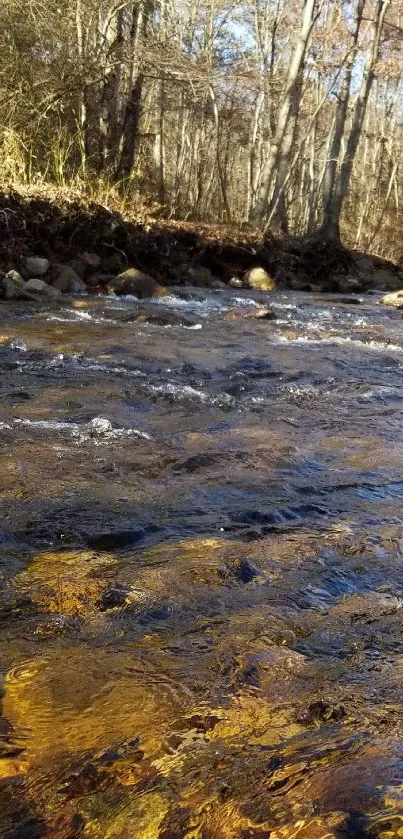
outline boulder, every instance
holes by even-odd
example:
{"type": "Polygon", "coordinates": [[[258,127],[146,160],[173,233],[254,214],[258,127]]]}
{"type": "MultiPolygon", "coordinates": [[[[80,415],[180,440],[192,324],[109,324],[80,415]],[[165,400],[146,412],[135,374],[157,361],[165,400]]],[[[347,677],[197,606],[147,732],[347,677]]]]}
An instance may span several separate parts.
{"type": "Polygon", "coordinates": [[[373,261],[370,257],[364,254],[358,253],[357,254],[353,254],[353,258],[356,265],[360,273],[365,274],[373,274],[375,269],[373,261]]]}
{"type": "Polygon", "coordinates": [[[261,291],[269,292],[275,290],[275,283],[273,279],[266,271],[266,270],[260,267],[256,267],[248,271],[244,278],[246,286],[261,291]]]}
{"type": "Polygon", "coordinates": [[[298,291],[308,291],[308,292],[312,290],[312,284],[308,275],[300,272],[297,274],[291,271],[286,271],[284,277],[284,285],[288,288],[298,291]]]}
{"type": "Polygon", "coordinates": [[[194,268],[193,267],[189,268],[188,273],[190,280],[193,285],[207,287],[214,287],[214,285],[217,281],[220,282],[216,276],[212,273],[210,269],[202,266],[194,268]]]}
{"type": "Polygon", "coordinates": [[[370,283],[373,288],[383,289],[387,291],[398,291],[401,287],[402,281],[396,273],[391,270],[383,269],[378,269],[370,276],[370,283]]]}
{"type": "Polygon", "coordinates": [[[10,270],[4,277],[2,283],[5,300],[14,300],[33,299],[29,292],[26,289],[26,284],[21,275],[16,270],[10,270]]]}
{"type": "Polygon", "coordinates": [[[112,274],[115,276],[119,274],[124,270],[127,265],[127,262],[124,256],[119,252],[114,252],[107,256],[102,259],[100,267],[102,273],[108,274],[112,274]]]}
{"type": "MultiPolygon", "coordinates": [[[[79,278],[83,280],[85,275],[87,271],[87,266],[80,258],[76,258],[69,261],[68,265],[75,271],[79,278]]],[[[62,266],[59,266],[59,270],[62,266]]]]}
{"type": "Polygon", "coordinates": [[[356,293],[361,291],[363,286],[363,281],[354,276],[348,275],[334,275],[337,285],[337,290],[342,293],[356,293]]]}
{"type": "Polygon", "coordinates": [[[152,277],[133,267],[131,267],[117,276],[112,282],[108,284],[108,290],[114,292],[119,295],[133,295],[141,299],[155,297],[159,297],[167,295],[168,291],[156,282],[152,277]]]}
{"type": "Polygon", "coordinates": [[[62,296],[62,292],[58,289],[51,286],[42,280],[38,278],[32,278],[26,282],[26,291],[32,294],[49,298],[54,299],[58,299],[62,296]]]}
{"type": "Polygon", "coordinates": [[[50,262],[45,258],[33,256],[35,257],[27,257],[25,261],[25,268],[27,273],[30,278],[36,278],[41,277],[45,275],[49,268],[50,262]]]}
{"type": "Polygon", "coordinates": [[[243,288],[243,282],[240,278],[236,277],[232,277],[229,282],[229,286],[232,288],[237,288],[235,289],[243,288]]]}
{"type": "Polygon", "coordinates": [[[403,308],[403,289],[398,291],[389,293],[384,296],[379,302],[385,305],[392,306],[396,308],[403,308]]]}
{"type": "Polygon", "coordinates": [[[79,255],[79,259],[87,266],[95,270],[99,267],[101,263],[101,259],[97,253],[85,251],[79,255]]]}
{"type": "Polygon", "coordinates": [[[61,267],[61,269],[56,280],[54,281],[53,286],[63,293],[74,294],[79,294],[86,293],[87,289],[86,285],[71,266],[67,265],[61,267]]]}
{"type": "Polygon", "coordinates": [[[93,273],[86,277],[86,285],[91,288],[103,287],[106,288],[111,283],[113,283],[116,275],[112,274],[97,273],[93,273]]]}

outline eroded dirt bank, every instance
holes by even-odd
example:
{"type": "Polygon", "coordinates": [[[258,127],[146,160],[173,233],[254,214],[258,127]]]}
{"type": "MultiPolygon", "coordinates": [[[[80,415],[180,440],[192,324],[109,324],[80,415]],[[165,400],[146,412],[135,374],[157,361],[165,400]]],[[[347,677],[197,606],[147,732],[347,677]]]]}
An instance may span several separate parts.
{"type": "Polygon", "coordinates": [[[41,198],[28,198],[15,193],[8,195],[0,194],[0,270],[6,272],[12,269],[20,271],[27,256],[47,257],[52,266],[71,264],[77,269],[77,260],[83,252],[95,253],[100,259],[100,270],[85,274],[91,288],[97,287],[97,273],[101,275],[98,285],[101,289],[104,276],[134,266],[165,285],[188,283],[207,286],[218,281],[228,284],[234,278],[241,280],[248,270],[257,266],[265,269],[279,287],[305,291],[351,292],[375,289],[394,290],[403,287],[403,276],[399,267],[378,257],[373,257],[332,247],[321,242],[280,239],[268,234],[263,241],[259,234],[249,229],[232,228],[222,225],[162,221],[136,224],[100,205],[84,206],[74,202],[51,201],[41,198]]]}

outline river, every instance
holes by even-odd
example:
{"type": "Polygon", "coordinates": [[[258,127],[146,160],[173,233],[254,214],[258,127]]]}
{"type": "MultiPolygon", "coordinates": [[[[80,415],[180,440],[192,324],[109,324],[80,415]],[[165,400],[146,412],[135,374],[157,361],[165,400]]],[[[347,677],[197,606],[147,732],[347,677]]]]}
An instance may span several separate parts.
{"type": "Polygon", "coordinates": [[[403,578],[402,574],[403,468],[403,334],[401,313],[378,305],[376,296],[363,297],[358,305],[313,295],[275,293],[270,299],[278,319],[273,322],[246,317],[264,297],[255,292],[186,290],[148,304],[120,298],[86,298],[57,307],[0,304],[0,483],[0,603],[2,698],[0,725],[0,836],[9,839],[325,839],[390,839],[403,835],[403,578]]]}

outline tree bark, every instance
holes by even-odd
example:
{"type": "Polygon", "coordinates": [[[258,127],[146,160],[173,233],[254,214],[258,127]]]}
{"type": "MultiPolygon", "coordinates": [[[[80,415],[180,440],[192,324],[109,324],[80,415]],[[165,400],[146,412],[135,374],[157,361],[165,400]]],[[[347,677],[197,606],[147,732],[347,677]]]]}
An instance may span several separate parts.
{"type": "Polygon", "coordinates": [[[120,154],[115,176],[118,181],[125,181],[129,179],[133,168],[141,110],[144,76],[141,70],[141,53],[144,43],[150,9],[148,0],[140,0],[133,10],[133,14],[130,40],[131,44],[130,88],[124,112],[120,141],[120,154]]]}
{"type": "Polygon", "coordinates": [[[267,213],[273,185],[273,179],[279,159],[281,172],[276,186],[278,194],[281,188],[281,180],[286,175],[287,163],[291,153],[292,141],[294,134],[294,123],[292,116],[298,109],[301,96],[301,76],[305,62],[306,52],[316,13],[317,0],[305,0],[304,4],[301,27],[289,67],[285,95],[278,115],[276,128],[267,159],[256,201],[252,209],[249,220],[256,226],[262,226],[267,213]]]}
{"type": "MultiPolygon", "coordinates": [[[[355,156],[357,151],[370,94],[375,75],[375,65],[379,54],[380,40],[385,14],[391,0],[377,0],[374,19],[372,23],[372,39],[369,57],[363,75],[361,87],[357,97],[353,113],[351,128],[347,140],[345,152],[337,178],[335,168],[337,162],[333,153],[340,149],[344,133],[349,95],[345,90],[345,102],[340,110],[339,120],[334,132],[334,146],[331,151],[332,165],[329,170],[328,180],[324,194],[326,202],[323,225],[320,232],[323,237],[338,242],[340,241],[340,221],[343,204],[349,189],[355,156]]],[[[351,81],[352,67],[351,72],[347,77],[351,81]]]]}

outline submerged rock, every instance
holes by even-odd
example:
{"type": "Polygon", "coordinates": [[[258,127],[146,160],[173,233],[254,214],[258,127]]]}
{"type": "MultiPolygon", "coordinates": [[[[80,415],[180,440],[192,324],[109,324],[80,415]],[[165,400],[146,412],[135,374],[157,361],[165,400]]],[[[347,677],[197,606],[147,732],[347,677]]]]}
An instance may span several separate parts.
{"type": "Polygon", "coordinates": [[[100,417],[94,417],[88,424],[88,429],[91,434],[97,435],[112,432],[112,423],[108,419],[100,417]]]}
{"type": "Polygon", "coordinates": [[[396,308],[403,308],[403,290],[397,290],[399,291],[389,293],[384,296],[379,302],[384,305],[393,306],[396,308]]]}
{"type": "Polygon", "coordinates": [[[247,272],[244,279],[247,286],[256,290],[269,292],[275,290],[275,280],[268,274],[266,270],[260,267],[256,267],[247,272]]]}
{"type": "Polygon", "coordinates": [[[113,281],[108,284],[108,290],[114,292],[119,295],[133,295],[141,299],[153,297],[167,296],[168,292],[164,287],[160,285],[149,275],[133,267],[131,267],[117,276],[113,281]]]}
{"type": "Polygon", "coordinates": [[[297,719],[297,722],[306,725],[313,725],[324,722],[340,722],[346,715],[346,711],[342,705],[338,706],[321,699],[318,699],[311,702],[307,708],[302,710],[297,719]]]}
{"type": "Polygon", "coordinates": [[[271,309],[267,307],[259,307],[245,312],[244,310],[237,308],[230,309],[226,312],[225,317],[226,320],[252,319],[259,320],[270,320],[272,321],[277,319],[277,314],[271,309]]]}
{"type": "Polygon", "coordinates": [[[259,576],[259,571],[255,567],[247,558],[242,558],[234,569],[236,579],[240,582],[244,584],[250,583],[255,577],[259,576]]]}
{"type": "Polygon", "coordinates": [[[277,315],[273,310],[266,307],[260,307],[257,309],[252,311],[249,316],[255,319],[262,320],[277,320],[277,315]]]}
{"type": "Polygon", "coordinates": [[[105,611],[116,608],[121,607],[130,602],[133,592],[130,586],[117,582],[113,582],[103,593],[98,602],[98,605],[101,611],[105,611]]]}
{"type": "MultiPolygon", "coordinates": [[[[150,310],[143,310],[134,317],[137,322],[160,326],[184,326],[191,327],[196,325],[197,321],[181,314],[173,311],[156,311],[150,307],[150,310]]],[[[131,315],[129,319],[133,319],[131,315]]]]}
{"type": "Polygon", "coordinates": [[[45,258],[38,257],[34,256],[35,257],[27,257],[25,261],[25,268],[27,273],[30,278],[41,277],[46,274],[48,270],[50,265],[49,261],[45,258]]]}

